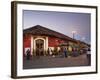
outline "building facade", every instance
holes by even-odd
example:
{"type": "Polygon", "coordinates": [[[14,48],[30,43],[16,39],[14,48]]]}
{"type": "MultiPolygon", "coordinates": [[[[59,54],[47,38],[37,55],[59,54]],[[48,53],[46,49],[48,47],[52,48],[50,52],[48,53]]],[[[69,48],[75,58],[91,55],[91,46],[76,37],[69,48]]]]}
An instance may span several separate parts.
{"type": "Polygon", "coordinates": [[[61,49],[60,45],[65,45],[66,43],[67,48],[70,50],[72,50],[72,47],[68,45],[70,44],[71,45],[74,45],[72,44],[76,45],[75,44],[77,45],[77,40],[75,40],[65,35],[60,33],[47,28],[43,27],[39,25],[35,25],[37,26],[34,26],[30,28],[23,30],[23,53],[24,55],[28,54],[25,52],[28,50],[30,50],[30,54],[35,56],[38,55],[47,55],[48,49],[54,50],[55,48],[59,51],[61,49]]]}

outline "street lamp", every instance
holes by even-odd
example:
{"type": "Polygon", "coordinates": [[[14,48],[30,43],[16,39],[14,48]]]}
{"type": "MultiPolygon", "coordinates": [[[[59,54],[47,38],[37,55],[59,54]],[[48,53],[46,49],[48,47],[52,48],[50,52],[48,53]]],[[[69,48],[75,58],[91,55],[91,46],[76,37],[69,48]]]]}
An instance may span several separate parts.
{"type": "Polygon", "coordinates": [[[75,38],[75,34],[78,32],[76,31],[72,31],[73,37],[74,40],[75,38]]]}

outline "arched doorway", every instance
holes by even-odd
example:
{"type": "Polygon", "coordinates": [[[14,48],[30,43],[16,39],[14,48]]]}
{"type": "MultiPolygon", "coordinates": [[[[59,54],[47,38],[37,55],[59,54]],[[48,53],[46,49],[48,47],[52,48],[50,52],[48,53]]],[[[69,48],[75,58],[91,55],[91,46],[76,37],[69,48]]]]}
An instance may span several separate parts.
{"type": "Polygon", "coordinates": [[[35,44],[36,48],[36,54],[37,56],[41,56],[44,55],[44,40],[40,39],[37,39],[35,44]]]}

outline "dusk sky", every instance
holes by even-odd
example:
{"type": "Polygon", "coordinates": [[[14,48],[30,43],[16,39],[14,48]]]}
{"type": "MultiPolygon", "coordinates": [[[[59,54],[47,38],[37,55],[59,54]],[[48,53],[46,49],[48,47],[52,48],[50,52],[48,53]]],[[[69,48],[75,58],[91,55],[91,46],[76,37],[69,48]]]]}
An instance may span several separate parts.
{"type": "Polygon", "coordinates": [[[40,25],[44,27],[48,28],[61,33],[66,35],[70,37],[73,37],[72,32],[72,31],[76,31],[77,33],[75,35],[75,39],[83,41],[87,43],[90,43],[91,42],[90,37],[91,39],[91,24],[90,26],[91,22],[91,14],[87,13],[80,13],[66,12],[62,12],[46,11],[40,11],[28,10],[24,10],[23,13],[23,28],[25,29],[36,25],[40,25]]]}

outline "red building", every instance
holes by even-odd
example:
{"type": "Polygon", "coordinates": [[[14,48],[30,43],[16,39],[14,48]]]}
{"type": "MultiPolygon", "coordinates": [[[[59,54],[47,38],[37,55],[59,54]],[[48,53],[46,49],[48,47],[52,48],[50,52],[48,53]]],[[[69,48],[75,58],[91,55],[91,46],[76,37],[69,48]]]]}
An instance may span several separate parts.
{"type": "MultiPolygon", "coordinates": [[[[23,49],[24,55],[26,55],[26,51],[29,49],[31,51],[31,55],[39,55],[37,54],[41,52],[39,51],[43,52],[40,54],[45,55],[46,55],[48,50],[49,49],[54,50],[54,48],[57,48],[58,51],[60,49],[59,45],[66,43],[70,44],[77,43],[77,40],[75,40],[65,35],[55,31],[49,29],[41,26],[40,25],[36,25],[36,26],[26,29],[23,30],[23,49]]],[[[69,49],[71,49],[70,46],[69,49]]]]}

